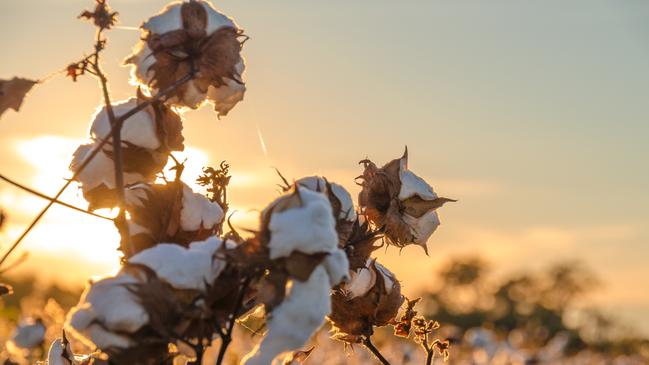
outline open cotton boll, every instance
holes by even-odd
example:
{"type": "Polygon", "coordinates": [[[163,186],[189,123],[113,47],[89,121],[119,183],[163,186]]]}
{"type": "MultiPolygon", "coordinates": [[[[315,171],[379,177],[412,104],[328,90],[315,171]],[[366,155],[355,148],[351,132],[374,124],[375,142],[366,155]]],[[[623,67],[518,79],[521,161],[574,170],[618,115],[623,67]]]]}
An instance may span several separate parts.
{"type": "Polygon", "coordinates": [[[142,308],[137,299],[128,288],[128,284],[135,284],[141,282],[135,277],[121,271],[117,276],[105,278],[90,284],[83,293],[79,303],[69,312],[65,325],[66,331],[88,344],[93,344],[99,348],[120,347],[126,347],[130,344],[130,340],[120,334],[135,332],[147,323],[149,319],[147,312],[142,308]]]}
{"type": "Polygon", "coordinates": [[[224,213],[221,207],[217,204],[210,201],[202,194],[194,193],[188,186],[183,184],[183,206],[181,212],[180,220],[181,228],[186,231],[196,231],[200,229],[210,229],[224,220],[224,213]]]}
{"type": "Polygon", "coordinates": [[[159,13],[150,18],[142,24],[142,28],[150,32],[160,34],[182,29],[183,25],[181,12],[182,2],[177,2],[168,5],[159,13]]]}
{"type": "Polygon", "coordinates": [[[327,185],[327,182],[323,177],[317,176],[307,176],[296,181],[297,184],[310,190],[324,193],[328,193],[328,189],[329,189],[340,205],[340,211],[337,218],[350,222],[356,221],[357,216],[353,205],[353,201],[349,192],[342,186],[336,183],[330,182],[327,185]]]}
{"type": "Polygon", "coordinates": [[[174,244],[159,244],[151,248],[142,251],[130,258],[129,262],[144,265],[155,271],[159,278],[168,283],[176,289],[184,289],[205,290],[205,284],[214,282],[226,265],[224,261],[214,258],[214,253],[224,244],[220,239],[213,237],[204,241],[194,242],[187,248],[174,244]]]}
{"type": "Polygon", "coordinates": [[[374,266],[378,272],[376,273],[381,275],[383,279],[384,285],[385,290],[387,294],[391,294],[393,287],[394,289],[394,274],[384,266],[378,262],[374,261],[374,266]]]}
{"type": "Polygon", "coordinates": [[[415,218],[405,213],[403,217],[404,222],[410,226],[414,237],[413,242],[414,242],[420,245],[425,245],[427,241],[439,226],[441,224],[437,213],[434,209],[425,213],[421,218],[415,218]]]}
{"type": "Polygon", "coordinates": [[[15,329],[10,339],[12,345],[21,349],[31,349],[40,346],[44,339],[46,329],[41,319],[33,319],[29,318],[20,322],[15,329]]]}
{"type": "Polygon", "coordinates": [[[375,271],[365,267],[356,270],[351,272],[351,278],[348,283],[343,286],[343,290],[347,293],[347,297],[350,299],[363,296],[374,286],[376,279],[376,275],[375,271]]]}
{"type": "MultiPolygon", "coordinates": [[[[122,141],[144,148],[152,150],[159,148],[161,144],[157,136],[157,131],[155,119],[146,108],[125,120],[121,129],[121,137],[122,141]]],[[[101,140],[110,136],[112,127],[105,107],[99,110],[95,116],[91,126],[90,133],[93,138],[97,140],[101,140]]],[[[112,108],[116,117],[120,117],[139,105],[136,97],[131,99],[113,104],[112,108]]]]}
{"type": "MultiPolygon", "coordinates": [[[[115,189],[115,184],[114,161],[104,152],[100,150],[75,179],[79,181],[84,192],[87,192],[103,184],[109,189],[115,189]]],[[[70,165],[70,170],[76,172],[96,147],[98,143],[92,143],[79,146],[77,150],[74,152],[72,161],[70,165]]],[[[134,172],[124,172],[124,183],[128,185],[146,180],[142,174],[134,172]]]]}
{"type": "MultiPolygon", "coordinates": [[[[148,19],[141,27],[150,32],[158,34],[162,34],[173,31],[183,29],[182,8],[183,2],[176,2],[168,5],[158,14],[148,19]]],[[[237,27],[232,20],[214,8],[211,3],[201,0],[196,1],[205,9],[207,17],[206,33],[210,34],[223,27],[237,27]]]]}
{"type": "MultiPolygon", "coordinates": [[[[224,78],[225,85],[217,87],[211,85],[208,89],[207,96],[208,101],[213,105],[219,116],[226,116],[231,109],[239,102],[243,100],[246,89],[246,85],[230,78],[224,78]]],[[[240,78],[246,68],[242,57],[241,60],[235,65],[236,75],[240,78]]]]}
{"type": "Polygon", "coordinates": [[[219,115],[226,115],[243,97],[246,88],[241,81],[244,65],[240,54],[242,43],[239,39],[243,34],[233,20],[216,10],[208,1],[200,0],[173,3],[142,24],[143,34],[142,40],[124,62],[133,66],[132,80],[151,95],[175,85],[166,104],[195,109],[203,105],[207,98],[213,104],[219,115]],[[181,85],[175,83],[190,74],[192,70],[196,71],[193,79],[181,85]]]}
{"type": "MultiPolygon", "coordinates": [[[[338,240],[330,204],[325,196],[299,186],[294,194],[299,194],[301,206],[290,208],[280,212],[272,212],[268,226],[270,233],[270,241],[268,245],[270,249],[270,258],[274,259],[289,256],[294,250],[307,254],[312,254],[322,252],[333,252],[337,247],[338,240]]],[[[287,197],[284,196],[275,201],[263,214],[268,212],[268,209],[287,197]]]]}
{"type": "Polygon", "coordinates": [[[305,283],[298,280],[292,280],[287,296],[281,304],[274,309],[267,323],[268,331],[263,340],[247,355],[241,361],[241,365],[268,365],[279,355],[285,352],[302,348],[316,330],[322,326],[325,316],[331,312],[331,304],[329,296],[330,286],[330,280],[324,267],[320,264],[305,283]]]}
{"type": "Polygon", "coordinates": [[[333,286],[337,285],[342,282],[349,280],[349,262],[347,256],[344,250],[337,249],[327,255],[322,264],[323,264],[325,268],[330,279],[330,285],[333,286]]]}

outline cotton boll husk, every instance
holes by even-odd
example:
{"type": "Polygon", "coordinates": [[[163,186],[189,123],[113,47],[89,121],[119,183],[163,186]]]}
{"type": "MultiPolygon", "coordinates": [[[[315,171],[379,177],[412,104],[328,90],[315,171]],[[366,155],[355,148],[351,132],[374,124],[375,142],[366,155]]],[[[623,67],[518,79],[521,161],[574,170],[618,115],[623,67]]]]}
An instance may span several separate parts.
{"type": "Polygon", "coordinates": [[[268,332],[259,345],[241,360],[241,365],[268,365],[279,355],[287,351],[292,351],[302,348],[315,331],[322,326],[325,316],[331,312],[331,305],[329,297],[330,285],[330,280],[324,267],[320,265],[313,272],[306,283],[297,280],[293,280],[286,298],[280,305],[273,310],[268,322],[268,332]]]}
{"type": "Polygon", "coordinates": [[[128,289],[127,285],[139,283],[140,279],[120,271],[117,276],[102,279],[90,284],[83,293],[79,303],[68,314],[65,325],[66,331],[87,344],[93,344],[99,348],[120,347],[127,347],[132,342],[124,336],[119,335],[115,333],[133,333],[146,324],[149,320],[147,312],[140,305],[137,299],[128,289]]]}
{"type": "MultiPolygon", "coordinates": [[[[156,123],[154,118],[148,110],[144,109],[125,120],[121,129],[121,135],[122,141],[127,142],[140,147],[153,150],[159,148],[161,144],[156,133],[156,123]]],[[[99,110],[95,116],[91,126],[90,133],[93,138],[100,141],[111,134],[111,124],[105,107],[99,110]]],[[[139,105],[136,97],[131,99],[113,104],[112,108],[116,117],[120,117],[139,105]]]]}
{"type": "MultiPolygon", "coordinates": [[[[294,193],[299,194],[301,206],[288,209],[281,212],[272,212],[269,221],[268,228],[270,232],[270,241],[268,245],[270,249],[270,258],[275,259],[288,256],[294,251],[299,251],[306,254],[312,254],[322,252],[333,252],[337,247],[338,239],[330,204],[325,196],[301,187],[294,193]]],[[[262,216],[267,215],[272,207],[287,196],[279,198],[274,202],[263,212],[262,216]]]]}
{"type": "Polygon", "coordinates": [[[188,231],[196,231],[202,228],[206,229],[210,229],[224,220],[224,213],[221,207],[217,204],[210,201],[204,196],[202,194],[194,193],[187,185],[183,184],[183,207],[181,211],[180,223],[183,230],[188,231]]]}
{"type": "Polygon", "coordinates": [[[155,271],[159,278],[177,289],[191,289],[205,291],[205,283],[213,283],[225,267],[227,263],[214,257],[215,252],[221,248],[223,243],[220,239],[213,237],[204,241],[194,242],[187,248],[174,244],[159,244],[151,248],[142,251],[130,258],[128,262],[144,265],[155,271]]]}

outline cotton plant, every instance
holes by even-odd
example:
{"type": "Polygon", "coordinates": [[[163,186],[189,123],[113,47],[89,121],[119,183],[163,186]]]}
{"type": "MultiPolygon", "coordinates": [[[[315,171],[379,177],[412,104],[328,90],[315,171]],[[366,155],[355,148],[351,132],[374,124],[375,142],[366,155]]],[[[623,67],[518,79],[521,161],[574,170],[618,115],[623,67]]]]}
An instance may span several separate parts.
{"type": "MultiPolygon", "coordinates": [[[[88,203],[88,210],[71,207],[92,215],[99,208],[116,209],[116,217],[98,216],[113,220],[120,234],[121,268],[114,274],[90,281],[77,304],[67,315],[61,337],[50,344],[47,363],[56,365],[125,364],[201,364],[207,351],[216,352],[216,365],[222,365],[238,319],[259,314],[266,327],[264,336],[241,360],[240,365],[290,364],[304,362],[312,351],[305,348],[313,335],[328,322],[334,329],[333,338],[349,345],[362,344],[384,364],[388,363],[371,341],[375,327],[394,326],[398,335],[419,341],[429,354],[432,347],[442,351],[442,342],[428,342],[432,324],[415,315],[413,301],[405,301],[396,275],[372,257],[375,250],[388,244],[400,247],[415,244],[426,248],[426,242],[440,223],[436,210],[451,199],[439,198],[428,183],[409,170],[407,153],[381,167],[363,159],[364,172],[359,178],[362,189],[356,203],[345,187],[322,176],[307,176],[283,185],[282,194],[260,211],[259,224],[242,237],[227,220],[229,166],[224,160],[218,168],[206,167],[195,183],[208,190],[205,196],[180,179],[185,167],[172,154],[185,148],[182,112],[211,103],[218,117],[226,115],[243,99],[246,88],[243,78],[245,63],[240,51],[246,38],[235,21],[217,10],[208,0],[174,1],[142,24],[142,36],[126,62],[131,69],[134,96],[123,101],[112,101],[100,60],[107,43],[104,33],[116,25],[117,15],[104,0],[96,0],[95,8],[80,15],[98,27],[94,52],[65,68],[72,81],[89,74],[98,78],[105,100],[92,117],[87,142],[77,148],[70,162],[71,177],[43,212],[53,205],[69,185],[76,182],[88,203]],[[171,180],[163,170],[171,158],[175,163],[171,180]],[[74,345],[85,345],[89,354],[73,354],[74,345]],[[219,338],[218,352],[212,349],[219,338]]],[[[8,108],[18,110],[28,91],[40,82],[23,79],[0,82],[0,114],[8,108]]],[[[35,338],[37,323],[20,328],[12,343],[19,349],[35,338]]],[[[39,220],[42,213],[12,247],[7,256],[39,220]]]]}

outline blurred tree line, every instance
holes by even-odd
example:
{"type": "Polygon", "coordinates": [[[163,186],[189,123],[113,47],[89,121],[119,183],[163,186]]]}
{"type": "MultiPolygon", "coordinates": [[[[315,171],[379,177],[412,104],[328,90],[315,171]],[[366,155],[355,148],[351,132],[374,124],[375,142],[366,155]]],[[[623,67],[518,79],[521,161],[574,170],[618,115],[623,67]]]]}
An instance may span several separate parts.
{"type": "Polygon", "coordinates": [[[456,333],[451,335],[459,340],[467,330],[478,327],[485,328],[505,339],[517,333],[527,348],[541,348],[558,334],[568,337],[566,353],[574,353],[587,348],[612,354],[636,354],[649,348],[649,340],[637,335],[600,311],[587,306],[587,295],[599,287],[599,280],[579,262],[567,262],[556,264],[538,272],[528,271],[500,278],[495,277],[486,261],[478,257],[465,257],[451,260],[441,267],[437,275],[437,287],[422,295],[421,303],[427,316],[456,329],[456,333]]]}

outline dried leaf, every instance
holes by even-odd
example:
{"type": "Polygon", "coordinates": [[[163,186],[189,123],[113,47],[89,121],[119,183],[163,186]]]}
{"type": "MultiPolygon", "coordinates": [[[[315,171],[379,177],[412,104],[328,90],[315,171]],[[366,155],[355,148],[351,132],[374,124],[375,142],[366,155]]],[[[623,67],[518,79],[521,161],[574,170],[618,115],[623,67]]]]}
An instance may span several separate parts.
{"type": "Polygon", "coordinates": [[[37,82],[32,80],[15,77],[10,80],[4,80],[0,79],[0,118],[6,110],[10,108],[16,111],[19,111],[24,99],[28,93],[37,82]]]}

